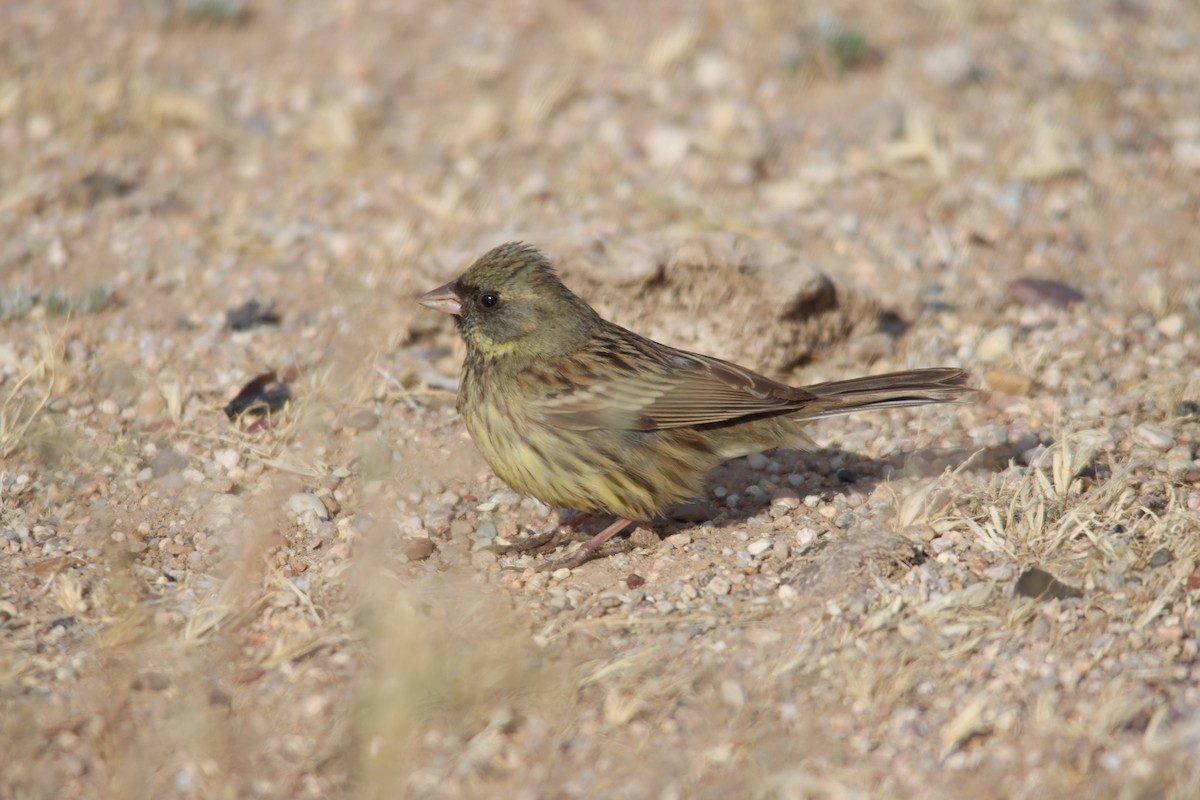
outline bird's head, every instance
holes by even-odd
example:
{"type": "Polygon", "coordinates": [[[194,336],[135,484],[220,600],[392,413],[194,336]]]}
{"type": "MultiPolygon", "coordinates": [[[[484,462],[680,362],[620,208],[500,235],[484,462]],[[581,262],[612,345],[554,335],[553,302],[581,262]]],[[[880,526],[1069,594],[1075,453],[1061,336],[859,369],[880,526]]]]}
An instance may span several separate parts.
{"type": "Polygon", "coordinates": [[[458,278],[421,296],[418,302],[427,307],[454,316],[461,335],[472,353],[493,358],[510,356],[533,358],[557,355],[574,350],[591,332],[600,319],[591,308],[561,283],[547,258],[537,249],[522,243],[509,243],[487,252],[458,278]]]}

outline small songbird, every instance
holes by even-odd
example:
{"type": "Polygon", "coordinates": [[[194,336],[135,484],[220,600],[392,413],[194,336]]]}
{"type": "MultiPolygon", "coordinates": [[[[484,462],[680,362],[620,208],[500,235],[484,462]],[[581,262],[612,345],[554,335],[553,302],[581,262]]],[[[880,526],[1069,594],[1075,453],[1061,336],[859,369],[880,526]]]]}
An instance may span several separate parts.
{"type": "Polygon", "coordinates": [[[485,253],[460,277],[419,297],[421,305],[453,316],[467,349],[456,405],[475,444],[494,472],[514,489],[552,506],[615,514],[618,519],[563,561],[574,567],[591,558],[605,542],[635,520],[649,519],[669,504],[695,498],[707,472],[724,461],[781,445],[802,446],[806,441],[801,429],[808,420],[864,410],[956,401],[970,391],[964,371],[954,368],[920,369],[817,384],[798,389],[729,362],[659,344],[606,320],[560,282],[546,256],[524,243],[508,243],[485,253]]]}

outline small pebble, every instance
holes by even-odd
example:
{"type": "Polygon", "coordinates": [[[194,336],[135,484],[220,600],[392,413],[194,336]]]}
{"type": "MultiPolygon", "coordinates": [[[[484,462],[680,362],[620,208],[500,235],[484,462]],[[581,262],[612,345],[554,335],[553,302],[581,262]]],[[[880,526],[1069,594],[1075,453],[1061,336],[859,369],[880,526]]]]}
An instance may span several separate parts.
{"type": "Polygon", "coordinates": [[[1052,305],[1062,308],[1066,308],[1083,300],[1083,295],[1077,289],[1057,281],[1025,277],[1014,281],[1010,286],[1010,294],[1015,301],[1027,305],[1052,305]]]}
{"type": "Polygon", "coordinates": [[[779,488],[772,495],[772,503],[790,509],[798,508],[800,504],[800,499],[797,493],[791,488],[779,488]]]}
{"type": "Polygon", "coordinates": [[[955,544],[954,541],[945,537],[938,537],[929,542],[930,548],[935,554],[939,554],[953,548],[955,544]]]}
{"type": "Polygon", "coordinates": [[[1194,170],[1200,170],[1200,141],[1181,139],[1172,143],[1172,158],[1182,167],[1194,170]]]}
{"type": "Polygon", "coordinates": [[[987,333],[980,341],[976,347],[975,355],[977,360],[984,363],[992,363],[1010,359],[1012,355],[1014,340],[1012,328],[1006,325],[995,329],[987,333]]]}
{"type": "Polygon", "coordinates": [[[942,86],[951,88],[961,86],[979,78],[983,72],[976,53],[970,44],[964,41],[945,44],[932,48],[925,56],[922,62],[922,69],[929,78],[942,86]]]}
{"type": "Polygon", "coordinates": [[[774,544],[773,540],[769,538],[761,538],[750,544],[746,548],[750,555],[756,557],[764,553],[773,548],[774,544]]]}
{"type": "Polygon", "coordinates": [[[676,126],[663,124],[656,127],[649,131],[644,140],[644,147],[651,163],[658,167],[673,167],[679,165],[686,156],[691,146],[690,136],[685,130],[676,126]]]}
{"type": "Polygon", "coordinates": [[[1057,599],[1061,600],[1082,597],[1083,593],[1079,589],[1063,583],[1049,573],[1039,568],[1034,567],[1026,570],[1018,579],[1015,586],[1015,591],[1017,595],[1040,600],[1057,599]]]}
{"type": "Polygon", "coordinates": [[[768,463],[768,459],[763,453],[755,453],[747,456],[747,465],[752,469],[758,471],[764,470],[768,463]]]}
{"type": "Polygon", "coordinates": [[[1148,561],[1149,567],[1161,567],[1170,563],[1174,558],[1172,551],[1168,548],[1163,547],[1155,550],[1149,557],[1148,561]]]}
{"type": "Polygon", "coordinates": [[[471,562],[474,566],[486,568],[498,563],[499,557],[494,551],[485,549],[479,549],[473,551],[471,555],[471,562]]]}
{"type": "Polygon", "coordinates": [[[216,450],[213,454],[213,459],[227,471],[235,468],[239,466],[241,462],[241,456],[238,450],[231,448],[223,448],[216,450]]]}
{"type": "Polygon", "coordinates": [[[796,533],[797,544],[802,547],[807,547],[815,543],[818,537],[818,532],[810,527],[802,527],[796,533]]]}
{"type": "MultiPolygon", "coordinates": [[[[521,496],[512,491],[501,491],[492,497],[491,500],[496,506],[517,506],[520,502],[521,496]]],[[[440,493],[440,489],[435,493],[440,493]]]]}
{"type": "Polygon", "coordinates": [[[1175,443],[1175,437],[1173,433],[1164,427],[1148,423],[1144,423],[1134,428],[1133,437],[1137,443],[1156,451],[1165,452],[1173,447],[1175,443]]]}
{"type": "Polygon", "coordinates": [[[679,532],[668,536],[664,540],[665,543],[674,549],[681,549],[690,544],[693,540],[691,534],[684,532],[679,532]]]}
{"type": "Polygon", "coordinates": [[[728,595],[732,587],[729,580],[720,576],[716,576],[709,581],[706,585],[706,590],[711,594],[718,596],[728,595]]]}
{"type": "Polygon", "coordinates": [[[318,519],[324,521],[330,519],[330,513],[324,502],[317,495],[310,493],[295,493],[287,500],[287,509],[296,516],[302,516],[307,512],[313,512],[318,519]]]}
{"type": "Polygon", "coordinates": [[[1029,376],[1014,372],[999,370],[990,370],[985,373],[984,381],[987,387],[995,391],[1014,396],[1023,396],[1028,395],[1033,385],[1033,381],[1029,376]]]}
{"type": "Polygon", "coordinates": [[[742,708],[745,703],[745,692],[741,685],[735,681],[731,680],[726,680],[721,682],[719,689],[722,699],[733,708],[738,709],[742,708]]]}
{"type": "Polygon", "coordinates": [[[1173,313],[1160,320],[1156,325],[1157,330],[1166,337],[1173,339],[1178,337],[1183,333],[1186,328],[1185,322],[1183,316],[1178,313],[1173,313]]]}
{"type": "Polygon", "coordinates": [[[361,431],[371,430],[379,424],[379,416],[373,410],[366,408],[358,408],[349,414],[345,420],[345,427],[361,431]]]}
{"type": "Polygon", "coordinates": [[[412,539],[404,546],[403,551],[404,555],[411,561],[420,561],[429,558],[433,553],[435,549],[434,543],[428,537],[418,537],[412,539]]]}

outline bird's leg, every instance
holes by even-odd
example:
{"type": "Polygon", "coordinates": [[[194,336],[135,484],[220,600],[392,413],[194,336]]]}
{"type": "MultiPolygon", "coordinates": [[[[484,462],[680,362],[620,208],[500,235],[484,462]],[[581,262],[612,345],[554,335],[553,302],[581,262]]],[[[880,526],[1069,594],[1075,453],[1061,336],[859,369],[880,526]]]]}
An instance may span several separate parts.
{"type": "Polygon", "coordinates": [[[589,511],[579,511],[566,520],[560,522],[559,526],[557,526],[557,530],[563,532],[574,531],[575,528],[587,521],[595,514],[589,511]]]}
{"type": "Polygon", "coordinates": [[[554,568],[565,567],[573,569],[594,558],[604,544],[631,524],[632,520],[619,517],[616,521],[594,536],[587,542],[559,561],[553,563],[554,568]]]}
{"type": "Polygon", "coordinates": [[[522,541],[503,545],[494,545],[487,548],[499,552],[515,552],[519,553],[542,552],[554,548],[572,533],[577,526],[585,522],[593,516],[592,512],[581,511],[576,513],[547,532],[530,537],[522,541]]]}

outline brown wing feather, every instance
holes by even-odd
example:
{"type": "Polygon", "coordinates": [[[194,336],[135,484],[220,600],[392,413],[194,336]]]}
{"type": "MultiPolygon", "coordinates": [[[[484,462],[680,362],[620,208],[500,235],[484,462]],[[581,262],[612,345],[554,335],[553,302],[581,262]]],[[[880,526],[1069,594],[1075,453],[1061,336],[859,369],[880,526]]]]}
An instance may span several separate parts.
{"type": "Polygon", "coordinates": [[[603,428],[645,431],[724,423],[747,417],[792,413],[815,399],[812,393],[774,381],[730,362],[665,346],[617,328],[596,337],[586,352],[573,354],[538,365],[538,369],[553,372],[563,388],[533,402],[548,423],[575,431],[603,428]]]}

